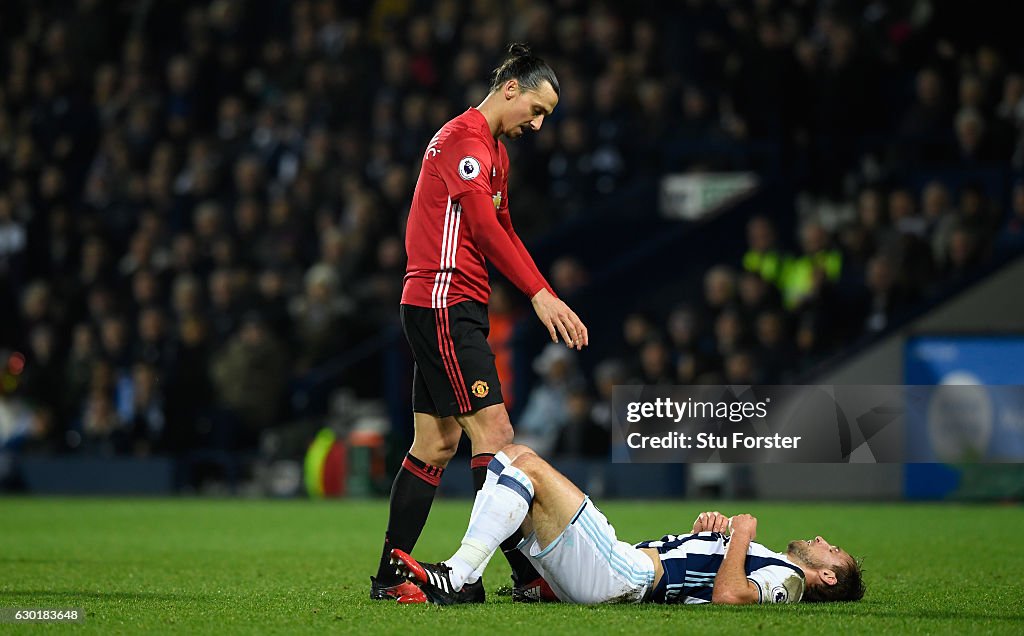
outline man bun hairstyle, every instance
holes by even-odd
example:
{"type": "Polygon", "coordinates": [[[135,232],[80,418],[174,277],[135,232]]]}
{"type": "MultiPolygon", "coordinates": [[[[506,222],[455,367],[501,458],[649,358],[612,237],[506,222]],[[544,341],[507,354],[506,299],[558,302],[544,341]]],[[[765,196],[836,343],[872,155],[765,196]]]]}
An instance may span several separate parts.
{"type": "Polygon", "coordinates": [[[491,93],[497,90],[506,82],[512,79],[516,79],[524,90],[537,91],[545,81],[550,84],[556,95],[559,95],[559,85],[556,75],[544,60],[532,53],[528,45],[516,42],[509,45],[506,55],[500,65],[492,72],[490,88],[491,93]]]}

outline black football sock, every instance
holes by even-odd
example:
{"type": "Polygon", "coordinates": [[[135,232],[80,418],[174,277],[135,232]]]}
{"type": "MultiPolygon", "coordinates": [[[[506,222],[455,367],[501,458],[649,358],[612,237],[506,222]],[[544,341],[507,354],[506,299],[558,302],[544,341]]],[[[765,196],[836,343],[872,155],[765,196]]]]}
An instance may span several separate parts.
{"type": "Polygon", "coordinates": [[[496,454],[492,453],[480,453],[472,456],[471,461],[471,469],[474,486],[474,491],[477,492],[483,488],[486,478],[489,464],[496,454]]]}
{"type": "MultiPolygon", "coordinates": [[[[525,584],[539,578],[539,574],[526,557],[517,548],[523,537],[521,531],[517,530],[500,545],[502,551],[512,570],[513,581],[517,585],[525,584]]],[[[481,453],[473,456],[471,466],[475,489],[479,491],[483,486],[487,475],[487,467],[494,455],[489,453],[481,453]]]]}
{"type": "Polygon", "coordinates": [[[516,548],[522,540],[523,536],[520,530],[516,530],[510,537],[500,544],[501,549],[512,570],[512,574],[513,582],[518,586],[531,582],[540,577],[540,575],[523,553],[516,548]]]}
{"type": "Polygon", "coordinates": [[[402,578],[395,574],[394,569],[390,564],[390,551],[395,548],[411,553],[425,525],[437,487],[444,472],[443,468],[429,465],[408,453],[393,483],[390,497],[389,516],[385,539],[377,574],[378,581],[386,585],[393,585],[401,582],[402,578]]]}

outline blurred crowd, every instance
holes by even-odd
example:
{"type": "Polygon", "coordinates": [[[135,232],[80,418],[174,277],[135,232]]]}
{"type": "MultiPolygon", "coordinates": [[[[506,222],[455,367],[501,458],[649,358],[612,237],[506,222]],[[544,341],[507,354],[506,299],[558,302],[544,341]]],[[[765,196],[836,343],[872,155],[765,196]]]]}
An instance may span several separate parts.
{"type": "MultiPolygon", "coordinates": [[[[0,444],[46,452],[175,453],[202,446],[251,447],[261,431],[289,418],[293,383],[397,320],[404,260],[404,221],[424,144],[438,127],[484,97],[489,73],[510,40],[526,40],[556,68],[562,88],[560,105],[540,133],[511,145],[513,215],[520,234],[533,239],[642,179],[673,171],[711,169],[780,170],[810,192],[849,204],[843,222],[804,219],[798,251],[785,251],[771,217],[750,223],[748,258],[709,271],[703,299],[691,299],[667,316],[631,315],[623,326],[626,352],[585,379],[565,355],[545,352],[535,368],[546,379],[525,399],[522,426],[568,453],[601,454],[590,433],[607,425],[606,389],[620,381],[780,380],[845,337],[879,328],[937,281],[956,277],[986,258],[998,241],[1021,242],[1024,196],[1018,186],[1006,229],[996,193],[937,182],[920,191],[898,180],[917,166],[1023,164],[1024,85],[1019,48],[1006,47],[998,28],[957,40],[957,20],[936,1],[853,2],[690,0],[681,3],[459,0],[173,0],[151,3],[17,1],[0,4],[0,353],[0,444]],[[851,186],[847,175],[870,159],[873,178],[851,186]]],[[[585,285],[585,268],[570,260],[556,263],[555,286],[585,285]]]]}
{"type": "MultiPolygon", "coordinates": [[[[517,422],[517,430],[538,450],[603,456],[609,449],[613,385],[731,384],[784,384],[801,381],[823,361],[841,351],[844,346],[895,325],[951,288],[975,275],[996,256],[1024,253],[1024,179],[1013,186],[1009,213],[1003,214],[977,183],[967,183],[954,195],[942,181],[932,180],[916,192],[907,187],[865,186],[850,203],[821,214],[813,207],[796,229],[796,248],[786,248],[772,219],[758,214],[745,225],[747,249],[740,261],[715,264],[704,273],[703,287],[675,300],[671,309],[663,312],[664,297],[656,305],[635,307],[623,320],[617,354],[599,363],[587,383],[574,355],[561,345],[549,344],[532,365],[538,379],[517,422]],[[831,231],[821,217],[831,218],[831,231]]],[[[587,280],[587,269],[570,257],[557,260],[552,275],[556,289],[572,292],[574,280],[587,280]],[[570,280],[558,272],[574,271],[570,280]]]]}

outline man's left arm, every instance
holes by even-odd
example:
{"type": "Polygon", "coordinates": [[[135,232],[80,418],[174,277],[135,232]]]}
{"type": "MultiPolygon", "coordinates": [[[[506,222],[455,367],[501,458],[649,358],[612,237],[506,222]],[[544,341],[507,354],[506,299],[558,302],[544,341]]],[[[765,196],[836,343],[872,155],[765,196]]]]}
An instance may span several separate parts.
{"type": "Polygon", "coordinates": [[[746,557],[750,544],[756,536],[756,519],[750,515],[745,514],[734,516],[731,520],[731,535],[724,559],[718,570],[714,583],[712,595],[712,603],[725,604],[751,604],[759,602],[759,594],[757,586],[747,578],[745,567],[746,557]]]}
{"type": "Polygon", "coordinates": [[[556,298],[558,297],[547,279],[542,275],[529,252],[515,231],[506,205],[504,202],[498,211],[498,219],[500,224],[508,235],[520,257],[526,265],[543,283],[546,289],[556,298]]]}

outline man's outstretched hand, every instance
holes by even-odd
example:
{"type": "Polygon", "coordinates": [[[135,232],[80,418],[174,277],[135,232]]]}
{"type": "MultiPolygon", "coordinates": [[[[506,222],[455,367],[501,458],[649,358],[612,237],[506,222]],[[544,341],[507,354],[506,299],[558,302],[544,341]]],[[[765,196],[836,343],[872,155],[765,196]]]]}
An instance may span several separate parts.
{"type": "Polygon", "coordinates": [[[568,347],[580,350],[589,344],[588,332],[586,327],[575,313],[562,301],[554,296],[546,289],[541,289],[531,300],[534,309],[539,319],[547,329],[553,342],[557,343],[560,337],[568,347]]]}

